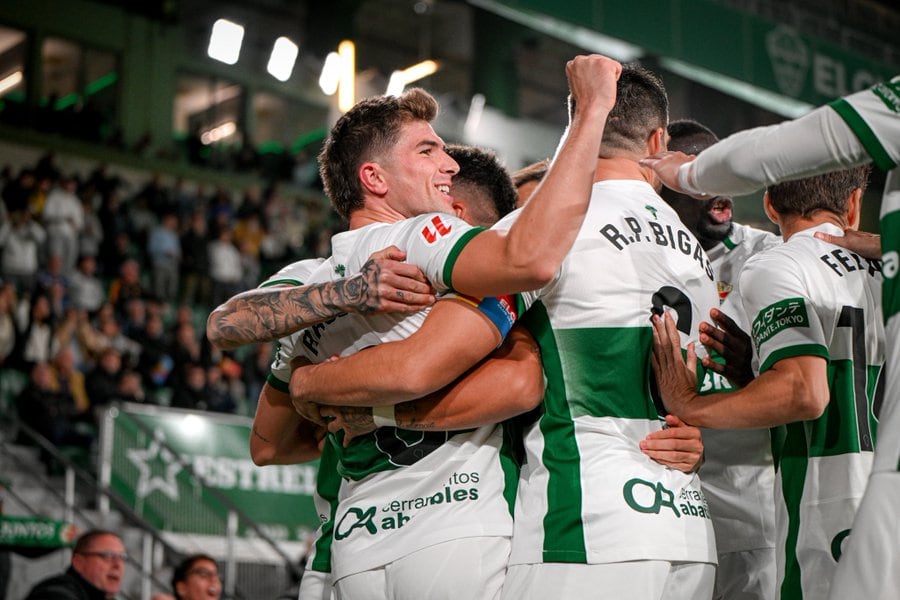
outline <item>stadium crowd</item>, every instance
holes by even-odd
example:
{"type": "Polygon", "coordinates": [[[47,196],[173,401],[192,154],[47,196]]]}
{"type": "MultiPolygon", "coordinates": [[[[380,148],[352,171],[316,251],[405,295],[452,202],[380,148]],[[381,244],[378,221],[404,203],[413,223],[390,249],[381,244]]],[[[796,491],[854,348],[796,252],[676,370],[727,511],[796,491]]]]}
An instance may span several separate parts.
{"type": "Polygon", "coordinates": [[[286,199],[275,184],[268,188],[249,187],[240,192],[177,180],[168,186],[158,174],[134,182],[108,173],[103,164],[86,173],[62,172],[52,151],[18,172],[7,166],[0,173],[0,370],[8,382],[5,410],[14,410],[22,420],[55,444],[90,449],[96,437],[96,413],[111,401],[118,400],[253,415],[254,401],[269,369],[270,344],[229,353],[217,350],[206,341],[204,326],[209,309],[240,290],[255,286],[270,270],[300,256],[314,256],[326,251],[328,238],[338,225],[319,201],[322,192],[311,187],[302,202],[286,199]]]}

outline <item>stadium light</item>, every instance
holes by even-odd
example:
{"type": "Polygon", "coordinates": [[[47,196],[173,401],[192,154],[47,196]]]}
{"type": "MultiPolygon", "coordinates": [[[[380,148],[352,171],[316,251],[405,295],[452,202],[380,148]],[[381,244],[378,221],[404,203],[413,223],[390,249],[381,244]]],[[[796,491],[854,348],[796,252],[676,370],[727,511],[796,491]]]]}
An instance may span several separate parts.
{"type": "Polygon", "coordinates": [[[439,64],[433,60],[426,60],[399,71],[394,71],[391,75],[386,93],[388,95],[398,95],[402,93],[405,86],[435,73],[439,69],[439,64]]]}
{"type": "Polygon", "coordinates": [[[279,37],[275,42],[273,48],[267,67],[268,72],[277,79],[283,82],[289,79],[293,70],[299,50],[296,44],[286,37],[279,37]]]}
{"type": "Polygon", "coordinates": [[[202,133],[200,137],[201,143],[205,145],[210,145],[226,138],[234,134],[237,129],[236,123],[233,121],[229,121],[210,129],[202,133]]]}
{"type": "Polygon", "coordinates": [[[208,49],[208,55],[212,58],[228,64],[234,64],[238,61],[244,32],[244,27],[236,23],[223,19],[219,19],[214,23],[211,34],[208,49]]]}
{"type": "Polygon", "coordinates": [[[20,69],[0,80],[0,97],[8,91],[16,87],[23,79],[23,73],[20,69]]]}
{"type": "Polygon", "coordinates": [[[330,52],[326,57],[318,83],[324,94],[330,96],[336,93],[338,88],[341,72],[341,60],[338,52],[330,52]]]}
{"type": "Polygon", "coordinates": [[[355,45],[352,41],[344,40],[339,44],[338,53],[340,60],[340,79],[338,89],[338,107],[343,114],[351,109],[355,103],[355,45]]]}

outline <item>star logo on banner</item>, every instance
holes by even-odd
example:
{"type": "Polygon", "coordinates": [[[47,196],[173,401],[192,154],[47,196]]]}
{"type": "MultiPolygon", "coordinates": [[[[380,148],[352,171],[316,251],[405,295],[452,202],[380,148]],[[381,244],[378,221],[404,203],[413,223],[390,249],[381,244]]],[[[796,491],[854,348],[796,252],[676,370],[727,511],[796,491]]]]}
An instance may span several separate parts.
{"type": "Polygon", "coordinates": [[[166,436],[162,430],[158,429],[154,431],[154,438],[145,449],[130,448],[126,450],[127,457],[140,472],[136,490],[137,498],[145,498],[153,492],[158,490],[175,502],[180,498],[176,478],[182,467],[177,458],[170,451],[162,446],[166,436]],[[154,474],[152,465],[156,463],[164,463],[164,475],[154,474]]]}

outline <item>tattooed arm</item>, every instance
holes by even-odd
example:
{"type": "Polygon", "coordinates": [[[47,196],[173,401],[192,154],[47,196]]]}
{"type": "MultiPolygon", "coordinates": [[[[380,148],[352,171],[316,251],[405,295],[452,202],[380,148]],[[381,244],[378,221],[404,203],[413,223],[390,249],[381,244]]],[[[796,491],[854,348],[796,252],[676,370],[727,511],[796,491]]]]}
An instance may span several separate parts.
{"type": "Polygon", "coordinates": [[[358,274],[337,281],[303,286],[276,286],[246,291],[233,297],[215,309],[208,318],[207,335],[211,343],[221,350],[230,350],[246,344],[273,341],[291,334],[303,328],[348,312],[415,312],[435,302],[430,287],[419,269],[404,262],[405,253],[392,246],[372,255],[358,274]]]}
{"type": "MultiPolygon", "coordinates": [[[[531,410],[539,404],[543,396],[544,384],[539,348],[530,334],[522,327],[517,325],[511,330],[503,344],[489,356],[448,386],[423,398],[394,405],[394,417],[398,428],[427,431],[440,431],[464,429],[502,421],[531,410]]],[[[375,429],[371,407],[322,406],[321,416],[335,419],[329,423],[329,430],[335,432],[341,428],[345,431],[344,444],[353,438],[375,429]]]]}

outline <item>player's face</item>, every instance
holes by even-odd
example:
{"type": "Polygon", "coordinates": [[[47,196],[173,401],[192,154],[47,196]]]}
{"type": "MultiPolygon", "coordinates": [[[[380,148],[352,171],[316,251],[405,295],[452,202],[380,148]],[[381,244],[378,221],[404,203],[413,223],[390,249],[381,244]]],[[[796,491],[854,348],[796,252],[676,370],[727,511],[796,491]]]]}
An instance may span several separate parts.
{"type": "Polygon", "coordinates": [[[687,227],[698,239],[704,248],[708,249],[726,238],[732,227],[732,199],[728,197],[716,197],[706,200],[697,200],[689,196],[676,193],[664,188],[660,194],[663,198],[677,213],[682,221],[687,227]]]}
{"type": "Polygon", "coordinates": [[[444,150],[445,145],[442,139],[435,133],[430,124],[424,121],[414,121],[403,124],[397,143],[383,165],[388,185],[387,200],[395,210],[408,217],[431,212],[453,213],[450,191],[452,177],[459,171],[459,166],[444,150]]]}
{"type": "Polygon", "coordinates": [[[104,535],[96,538],[88,550],[73,555],[72,564],[76,571],[86,580],[96,587],[104,591],[110,598],[118,593],[121,586],[125,565],[125,549],[118,537],[111,535],[104,535]]]}
{"type": "Polygon", "coordinates": [[[177,583],[179,596],[185,600],[217,600],[221,597],[222,587],[217,565],[213,562],[205,559],[199,559],[189,568],[185,581],[177,583]]]}

